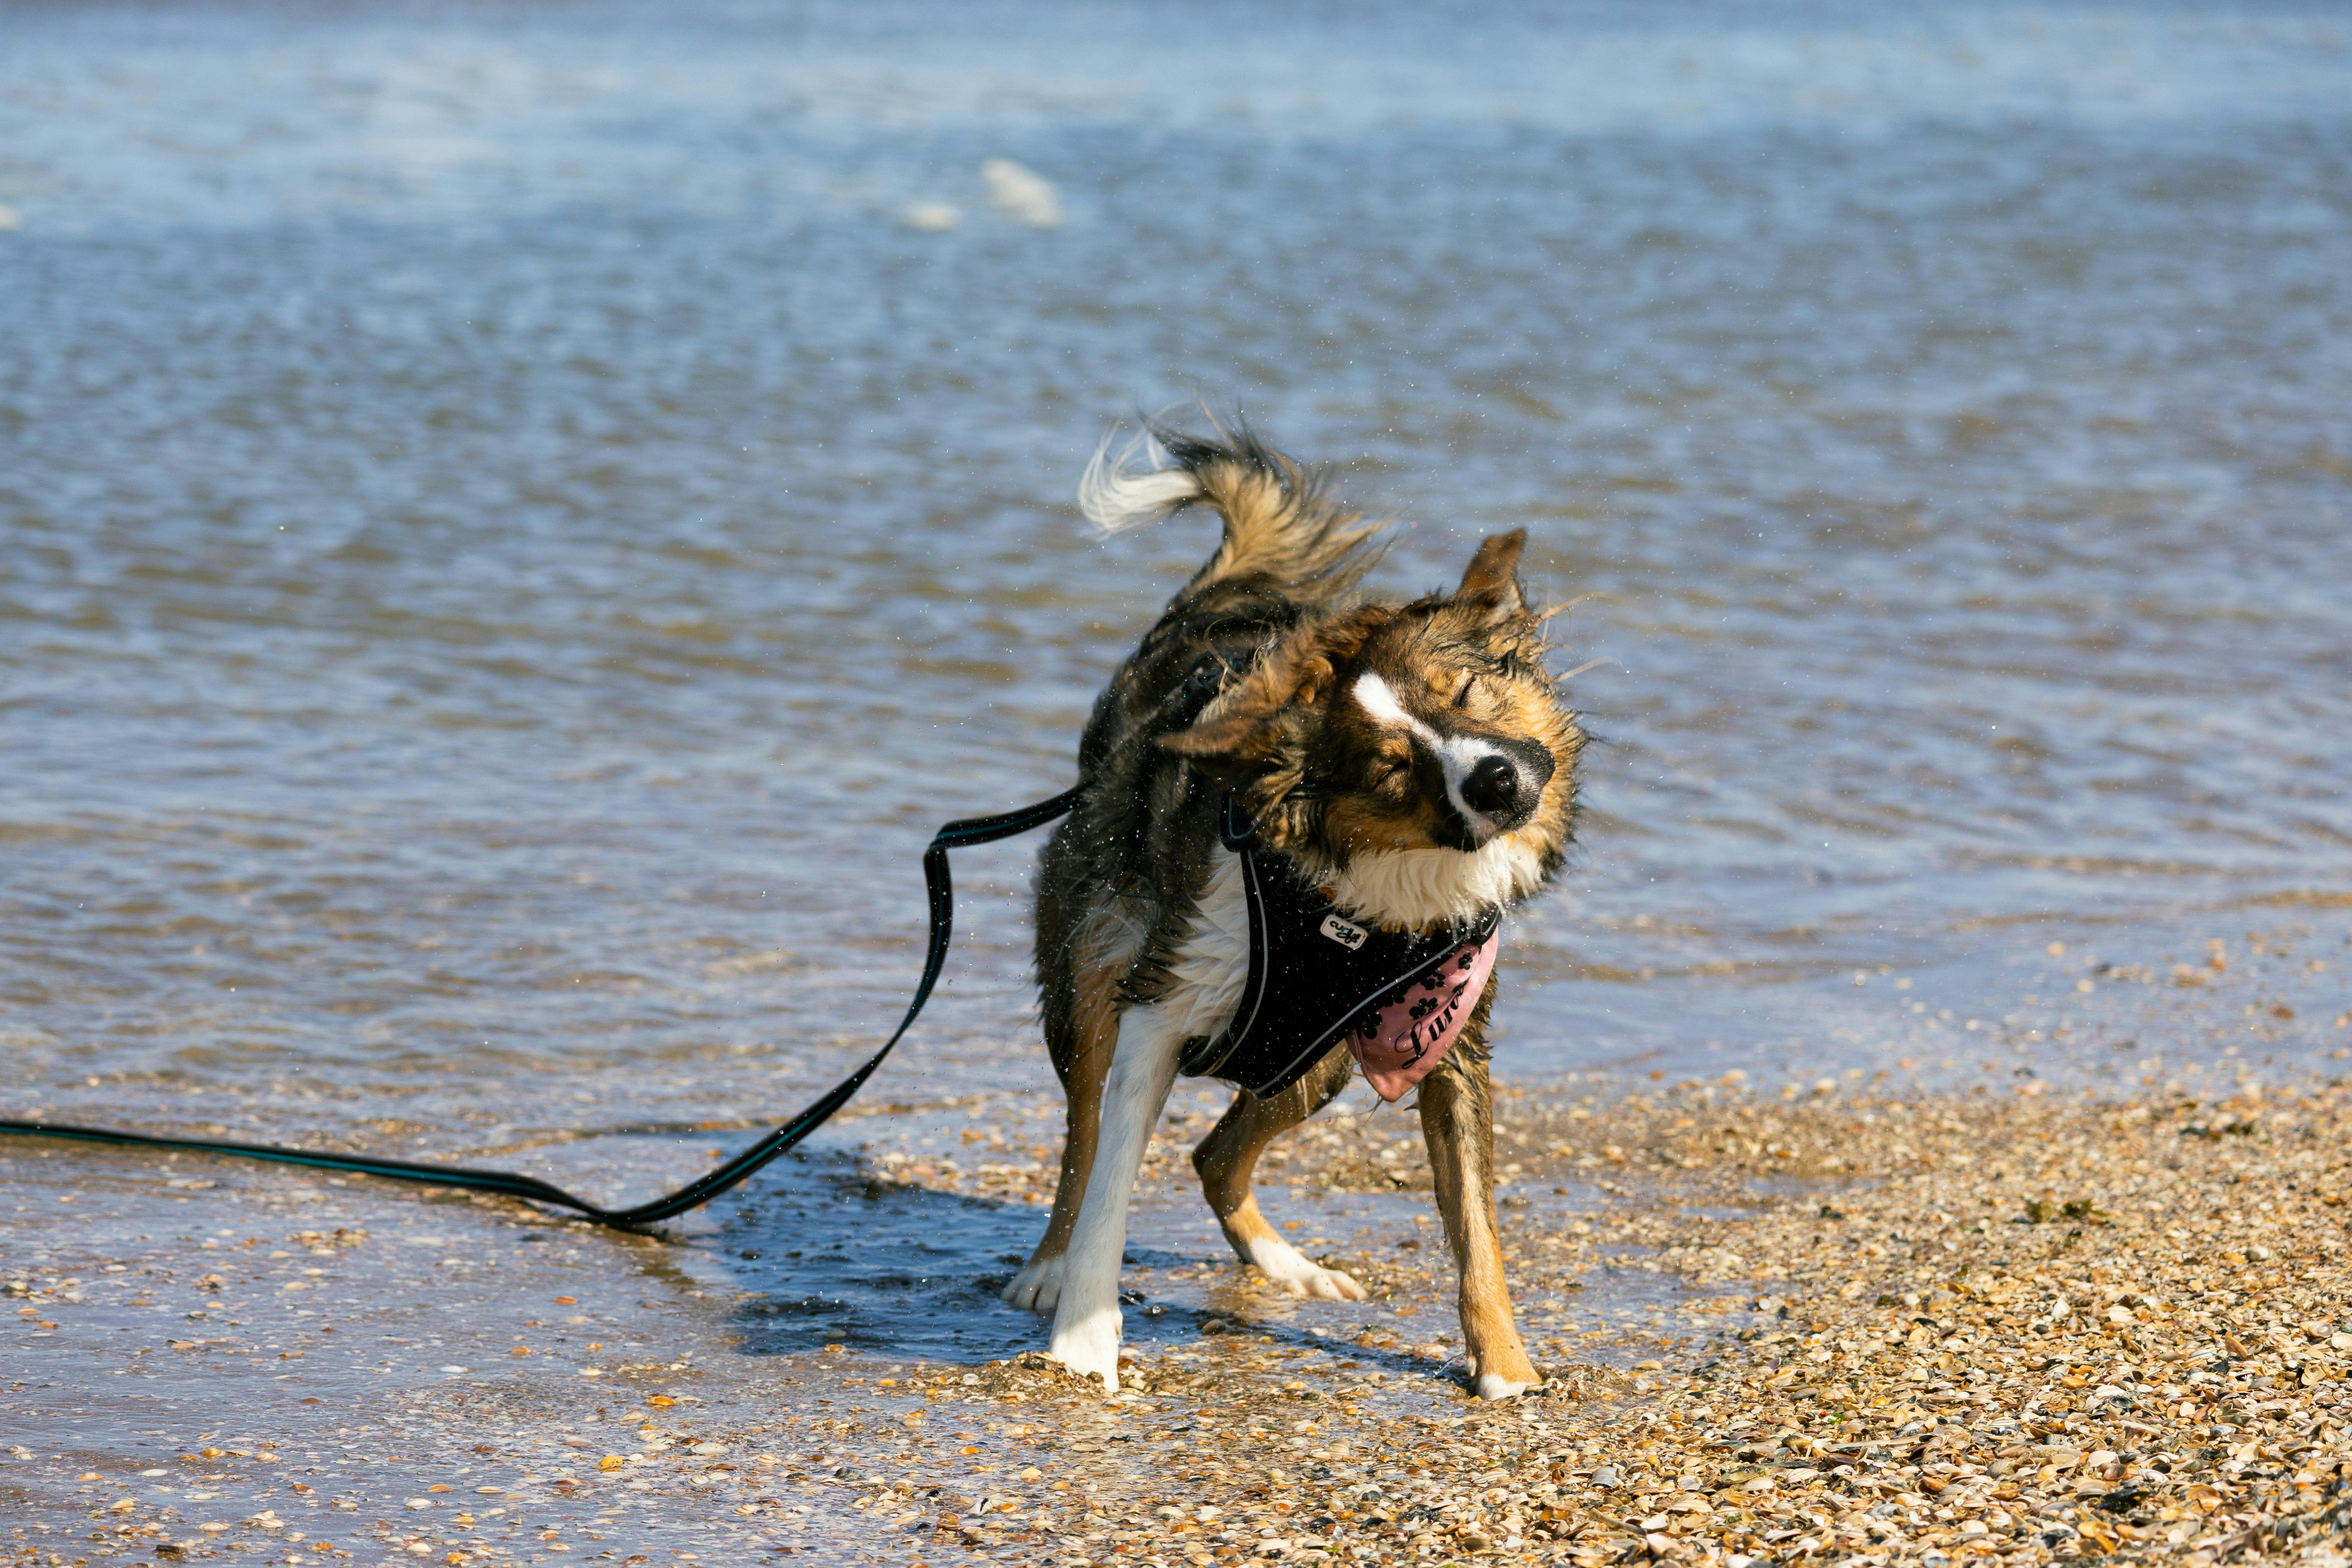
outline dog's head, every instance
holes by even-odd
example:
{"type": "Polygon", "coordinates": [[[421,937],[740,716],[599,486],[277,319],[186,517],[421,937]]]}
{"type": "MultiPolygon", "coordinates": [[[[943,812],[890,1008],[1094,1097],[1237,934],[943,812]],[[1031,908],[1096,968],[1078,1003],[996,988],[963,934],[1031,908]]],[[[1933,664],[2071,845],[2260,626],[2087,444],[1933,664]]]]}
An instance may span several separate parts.
{"type": "Polygon", "coordinates": [[[1515,531],[1485,542],[1454,592],[1400,605],[1372,605],[1307,619],[1183,729],[1160,742],[1233,794],[1258,823],[1261,841],[1321,879],[1351,882],[1365,913],[1412,924],[1523,897],[1559,868],[1570,835],[1580,731],[1545,668],[1542,618],[1529,608],[1515,572],[1526,535],[1515,531]],[[1400,877],[1429,896],[1387,887],[1400,877]]]}

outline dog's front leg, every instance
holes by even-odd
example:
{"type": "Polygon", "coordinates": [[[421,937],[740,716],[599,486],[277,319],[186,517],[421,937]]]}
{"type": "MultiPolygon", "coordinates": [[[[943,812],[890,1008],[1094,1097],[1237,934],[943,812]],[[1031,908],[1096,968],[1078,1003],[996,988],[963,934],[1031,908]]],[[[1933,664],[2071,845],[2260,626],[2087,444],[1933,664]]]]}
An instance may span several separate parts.
{"type": "Polygon", "coordinates": [[[1485,1051],[1467,1033],[1460,1044],[1420,1086],[1419,1109],[1440,1208],[1459,1275],[1459,1310],[1474,1390],[1483,1399],[1513,1397],[1539,1382],[1514,1324],[1493,1198],[1491,1095],[1485,1051]]]}
{"type": "Polygon", "coordinates": [[[1055,1312],[1050,1352],[1076,1373],[1100,1373],[1106,1392],[1116,1392],[1121,1321],[1118,1295],[1129,1200],[1149,1139],[1172,1085],[1181,1038],[1158,1006],[1135,1006],[1123,1014],[1103,1095],[1097,1147],[1065,1263],[1062,1290],[1055,1312]]]}

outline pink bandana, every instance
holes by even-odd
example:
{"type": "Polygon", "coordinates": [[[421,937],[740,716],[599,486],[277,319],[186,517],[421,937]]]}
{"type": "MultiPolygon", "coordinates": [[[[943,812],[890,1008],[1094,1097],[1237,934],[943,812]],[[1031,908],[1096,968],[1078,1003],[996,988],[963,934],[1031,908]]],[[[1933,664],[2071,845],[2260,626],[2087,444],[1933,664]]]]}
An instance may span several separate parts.
{"type": "Polygon", "coordinates": [[[1464,946],[1415,984],[1402,999],[1382,1007],[1373,1019],[1350,1036],[1349,1043],[1366,1079],[1384,1101],[1394,1101],[1434,1068],[1454,1043],[1479,1000],[1497,958],[1498,931],[1476,944],[1464,946]]]}

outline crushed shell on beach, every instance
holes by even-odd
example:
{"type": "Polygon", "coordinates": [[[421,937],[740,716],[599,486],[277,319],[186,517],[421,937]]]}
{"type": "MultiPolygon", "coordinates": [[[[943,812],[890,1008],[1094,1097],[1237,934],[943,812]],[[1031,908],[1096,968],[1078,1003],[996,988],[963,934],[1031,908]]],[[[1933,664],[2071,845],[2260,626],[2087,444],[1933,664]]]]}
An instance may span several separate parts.
{"type": "MultiPolygon", "coordinates": [[[[1520,1400],[1481,1404],[1461,1391],[1443,1247],[1416,1227],[1322,1260],[1354,1272],[1373,1300],[1332,1309],[1364,1326],[1339,1333],[1280,1327],[1283,1300],[1261,1284],[1177,1341],[1137,1348],[1112,1398],[1035,1352],[982,1366],[867,1367],[836,1346],[758,1419],[700,1403],[677,1381],[598,1392],[634,1399],[620,1452],[580,1452],[545,1485],[583,1500],[621,1484],[670,1493],[757,1532],[761,1551],[820,1561],[1212,1563],[1249,1561],[1429,1563],[2028,1563],[2115,1557],[2176,1563],[2345,1562],[2352,1531],[2351,1291],[2345,1245],[2352,1094],[2338,1085],[2211,1100],[1962,1096],[1779,1103],[1696,1083],[1606,1105],[1507,1100],[1500,1150],[1514,1289],[1546,1385],[1520,1400]],[[1642,1268],[1681,1281],[1675,1305],[1643,1340],[1562,1308],[1601,1268],[1642,1268]],[[1528,1199],[1552,1181],[1588,1183],[1582,1209],[1528,1199]]],[[[1269,1165],[1265,1184],[1391,1191],[1419,1184],[1408,1118],[1310,1129],[1269,1165]]],[[[179,1555],[284,1548],[280,1518],[209,1524],[179,1555]]],[[[553,1560],[539,1542],[465,1540],[466,1515],[433,1548],[446,1563],[553,1560]]],[[[101,1557],[140,1550],[142,1517],[93,1514],[101,1557]]],[[[322,1560],[401,1539],[355,1521],[349,1541],[309,1542],[322,1560]]],[[[1196,1131],[1176,1120],[1153,1156],[1170,1180],[1196,1131]]]]}
{"type": "MultiPolygon", "coordinates": [[[[1498,1161],[1524,1183],[1602,1168],[1628,1200],[1545,1235],[1506,1221],[1519,1301],[1575,1290],[1583,1274],[1626,1247],[1703,1289],[1677,1311],[1680,1331],[1626,1370],[1580,1362],[1578,1339],[1528,1335],[1549,1382],[1538,1396],[1402,1415],[1378,1404],[1380,1390],[1445,1352],[1376,1330],[1314,1352],[1214,1318],[1197,1346],[1137,1359],[1130,1385],[1108,1404],[1041,1355],[989,1367],[977,1399],[1027,1407],[1009,1433],[1034,1450],[1067,1452],[1075,1434],[1108,1435],[1127,1478],[1084,1495],[1006,1477],[981,1499],[913,1477],[871,1483],[862,1506],[912,1514],[904,1528],[946,1545],[1020,1544],[1039,1559],[1206,1563],[1233,1560],[1623,1562],[2029,1562],[2119,1555],[2196,1563],[2276,1556],[2339,1563],[2352,1536],[2351,1275],[2347,1272],[2347,1099],[2345,1089],[2103,1103],[2058,1096],[1777,1104],[1696,1087],[1608,1107],[1507,1105],[1498,1161]],[[1762,1177],[1807,1190],[1729,1208],[1762,1177]]],[[[1304,1137],[1266,1180],[1415,1183],[1409,1158],[1328,1130],[1304,1137]]],[[[1394,1248],[1321,1259],[1442,1323],[1447,1273],[1397,1266],[1394,1248]]]]}

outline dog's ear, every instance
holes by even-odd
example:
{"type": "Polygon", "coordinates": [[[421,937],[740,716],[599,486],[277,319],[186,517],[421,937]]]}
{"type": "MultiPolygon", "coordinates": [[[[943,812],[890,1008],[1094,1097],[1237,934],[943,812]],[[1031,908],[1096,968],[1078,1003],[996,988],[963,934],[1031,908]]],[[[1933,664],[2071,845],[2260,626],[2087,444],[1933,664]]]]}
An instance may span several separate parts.
{"type": "Polygon", "coordinates": [[[1223,789],[1236,790],[1297,761],[1294,742],[1306,721],[1327,699],[1333,686],[1334,666],[1320,651],[1265,660],[1209,706],[1189,728],[1159,738],[1159,745],[1186,759],[1223,789]]]}
{"type": "Polygon", "coordinates": [[[1455,601],[1488,609],[1491,622],[1521,613],[1526,608],[1515,573],[1528,537],[1524,529],[1486,538],[1471,560],[1453,597],[1455,601]]]}

